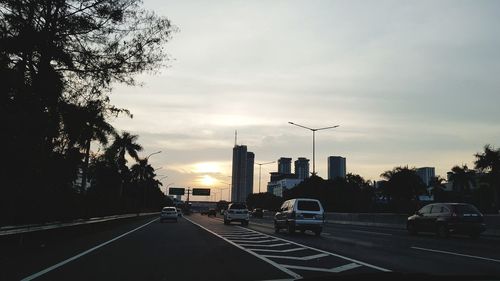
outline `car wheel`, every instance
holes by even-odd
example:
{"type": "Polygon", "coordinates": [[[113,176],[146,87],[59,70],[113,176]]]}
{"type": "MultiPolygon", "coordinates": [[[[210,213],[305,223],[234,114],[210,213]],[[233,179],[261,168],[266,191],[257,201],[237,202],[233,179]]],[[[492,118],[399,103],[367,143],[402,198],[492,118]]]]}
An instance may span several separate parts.
{"type": "Polygon", "coordinates": [[[413,235],[417,235],[418,233],[418,231],[414,223],[408,223],[407,226],[407,230],[409,233],[409,234],[413,235]]]}
{"type": "Polygon", "coordinates": [[[243,226],[248,226],[249,222],[247,221],[242,221],[241,224],[243,226]]]}
{"type": "Polygon", "coordinates": [[[314,231],[315,235],[316,236],[320,236],[322,231],[320,230],[316,230],[314,231]]]}
{"type": "Polygon", "coordinates": [[[274,226],[274,230],[277,235],[280,231],[280,229],[277,223],[275,221],[274,226]]]}
{"type": "Polygon", "coordinates": [[[294,234],[295,232],[295,227],[293,225],[289,224],[288,227],[288,233],[290,234],[294,234]]]}
{"type": "Polygon", "coordinates": [[[230,223],[230,221],[225,219],[224,222],[225,225],[229,225],[230,223]]]}
{"type": "Polygon", "coordinates": [[[442,224],[443,225],[439,225],[437,229],[437,236],[443,238],[447,238],[449,237],[449,233],[448,229],[446,225],[442,224]]]}
{"type": "Polygon", "coordinates": [[[175,219],[176,224],[178,221],[178,219],[175,219]]]}

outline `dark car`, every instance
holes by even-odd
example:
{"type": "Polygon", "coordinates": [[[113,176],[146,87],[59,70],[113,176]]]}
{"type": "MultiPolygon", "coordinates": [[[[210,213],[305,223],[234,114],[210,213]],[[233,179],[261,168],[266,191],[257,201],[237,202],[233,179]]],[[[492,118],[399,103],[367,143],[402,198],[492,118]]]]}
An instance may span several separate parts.
{"type": "Polygon", "coordinates": [[[251,215],[252,213],[252,217],[259,218],[263,218],[263,209],[259,208],[255,208],[252,212],[251,215]]]}
{"type": "Polygon", "coordinates": [[[484,223],[482,214],[478,211],[476,207],[470,204],[462,203],[433,203],[425,206],[407,219],[407,229],[409,233],[415,235],[419,232],[432,232],[441,237],[447,237],[452,234],[463,234],[468,235],[473,238],[477,238],[486,228],[484,223]]]}
{"type": "Polygon", "coordinates": [[[209,209],[207,213],[208,217],[212,216],[216,217],[217,212],[216,209],[210,208],[212,209],[209,209]]]}

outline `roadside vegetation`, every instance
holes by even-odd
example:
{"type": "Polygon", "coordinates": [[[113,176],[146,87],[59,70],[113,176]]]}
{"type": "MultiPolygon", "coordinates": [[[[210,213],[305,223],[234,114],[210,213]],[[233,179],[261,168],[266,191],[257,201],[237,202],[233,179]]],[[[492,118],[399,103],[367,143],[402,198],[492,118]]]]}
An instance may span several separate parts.
{"type": "Polygon", "coordinates": [[[6,160],[1,170],[0,207],[0,225],[29,223],[152,210],[158,210],[158,206],[163,205],[165,197],[159,189],[161,184],[156,180],[154,171],[145,159],[141,159],[138,153],[143,149],[137,142],[137,136],[124,132],[117,132],[108,121],[120,115],[133,117],[127,109],[114,107],[110,102],[109,96],[115,84],[136,85],[135,76],[146,71],[150,72],[165,64],[167,56],[163,47],[176,29],[168,20],[142,8],[139,0],[25,0],[20,1],[0,1],[0,88],[1,146],[6,160]]]}

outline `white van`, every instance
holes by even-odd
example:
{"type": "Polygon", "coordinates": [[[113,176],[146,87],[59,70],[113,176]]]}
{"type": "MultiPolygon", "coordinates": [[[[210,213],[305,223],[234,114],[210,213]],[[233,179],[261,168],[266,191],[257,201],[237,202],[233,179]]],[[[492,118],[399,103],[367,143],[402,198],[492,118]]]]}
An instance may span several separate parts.
{"type": "Polygon", "coordinates": [[[307,230],[311,230],[318,236],[321,234],[323,227],[325,217],[324,214],[324,210],[319,200],[303,198],[298,198],[285,201],[282,205],[279,211],[275,214],[274,223],[275,232],[278,233],[282,229],[286,229],[291,235],[297,230],[304,232],[307,230]]]}

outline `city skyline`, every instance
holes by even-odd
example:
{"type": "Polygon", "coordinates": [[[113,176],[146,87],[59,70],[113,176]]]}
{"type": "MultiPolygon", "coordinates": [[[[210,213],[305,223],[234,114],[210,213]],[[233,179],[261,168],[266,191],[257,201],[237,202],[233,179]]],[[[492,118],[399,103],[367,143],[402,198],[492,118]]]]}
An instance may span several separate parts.
{"type": "MultiPolygon", "coordinates": [[[[139,135],[139,141],[145,149],[142,156],[161,149],[164,153],[151,157],[149,162],[168,178],[162,183],[174,182],[176,186],[190,186],[226,188],[231,174],[231,152],[234,129],[239,131],[241,142],[249,146],[260,162],[274,161],[283,156],[312,158],[311,133],[289,126],[290,121],[313,127],[324,127],[340,124],[340,128],[318,132],[316,136],[316,170],[320,176],[327,179],[327,156],[342,155],[349,159],[349,172],[361,175],[368,180],[378,180],[380,174],[397,166],[422,167],[436,167],[436,175],[444,176],[455,165],[466,164],[473,168],[474,154],[481,151],[486,143],[497,147],[500,136],[500,112],[495,108],[500,102],[498,73],[500,62],[495,54],[500,47],[500,38],[496,36],[500,20],[494,12],[500,10],[500,3],[479,1],[473,5],[466,2],[409,2],[391,1],[375,3],[320,1],[314,3],[290,2],[285,5],[279,2],[244,2],[197,3],[199,9],[193,9],[189,3],[166,1],[145,1],[145,6],[170,19],[179,29],[166,48],[172,59],[169,66],[155,75],[144,74],[139,77],[144,87],[116,86],[111,96],[112,103],[130,110],[134,118],[121,117],[112,121],[114,127],[139,135]]],[[[274,169],[273,165],[262,166],[263,181],[274,169]]]]}

